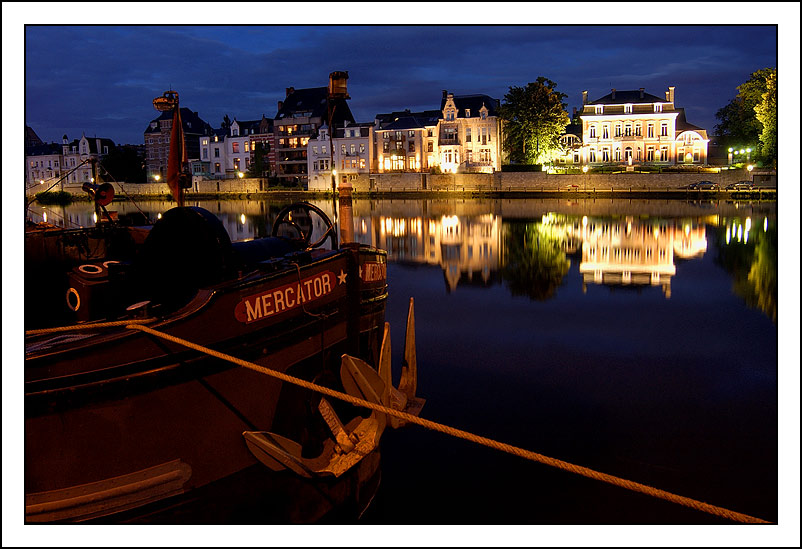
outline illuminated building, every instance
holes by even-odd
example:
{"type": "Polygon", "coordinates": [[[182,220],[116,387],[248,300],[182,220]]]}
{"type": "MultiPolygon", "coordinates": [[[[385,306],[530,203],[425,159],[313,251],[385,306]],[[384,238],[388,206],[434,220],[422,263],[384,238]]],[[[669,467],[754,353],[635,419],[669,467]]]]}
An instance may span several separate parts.
{"type": "Polygon", "coordinates": [[[345,120],[345,127],[335,127],[335,133],[330,140],[328,125],[324,124],[318,131],[316,136],[309,140],[307,147],[308,183],[308,190],[331,191],[332,179],[331,163],[333,158],[338,188],[341,183],[349,181],[353,184],[354,179],[360,174],[369,174],[373,152],[373,123],[352,124],[345,120]],[[333,147],[333,156],[331,151],[329,147],[333,147]]]}
{"type": "Polygon", "coordinates": [[[690,124],[686,121],[684,109],[675,106],[674,86],[670,86],[663,99],[644,92],[643,88],[632,91],[612,89],[610,94],[594,101],[588,101],[587,91],[583,91],[583,105],[581,113],[582,142],[580,163],[592,166],[613,165],[629,166],[642,165],[664,166],[679,164],[706,165],[708,160],[708,139],[706,130],[690,124]]]}
{"type": "MultiPolygon", "coordinates": [[[[166,176],[170,137],[173,117],[171,112],[165,111],[157,118],[150,122],[144,133],[145,155],[146,172],[148,179],[152,181],[154,175],[166,176]]],[[[198,113],[182,107],[180,111],[188,160],[200,159],[199,141],[200,137],[211,134],[212,129],[210,125],[199,117],[198,113]]]]}
{"type": "Polygon", "coordinates": [[[408,109],[404,111],[376,115],[374,123],[375,143],[375,159],[374,170],[379,173],[390,172],[429,172],[432,167],[439,165],[437,152],[438,148],[438,138],[437,131],[439,111],[410,112],[408,109]]]}
{"type": "Polygon", "coordinates": [[[441,116],[438,127],[440,168],[444,173],[471,172],[491,173],[501,169],[502,155],[501,123],[497,116],[497,110],[500,104],[498,100],[482,94],[457,96],[444,89],[441,104],[441,116]]]}
{"type": "MultiPolygon", "coordinates": [[[[278,102],[278,111],[274,119],[274,131],[276,139],[276,167],[275,176],[284,183],[296,183],[306,186],[308,182],[308,169],[307,146],[309,141],[321,126],[328,121],[328,105],[327,100],[328,86],[314,88],[296,89],[292,87],[286,89],[286,99],[278,102]]],[[[333,127],[342,127],[345,121],[354,122],[353,116],[345,99],[334,99],[333,104],[333,127]]]]}

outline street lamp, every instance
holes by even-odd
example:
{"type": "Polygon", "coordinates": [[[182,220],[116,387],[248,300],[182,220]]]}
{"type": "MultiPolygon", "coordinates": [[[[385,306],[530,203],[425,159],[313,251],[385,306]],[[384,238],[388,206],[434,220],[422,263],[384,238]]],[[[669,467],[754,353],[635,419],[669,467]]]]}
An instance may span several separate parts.
{"type": "Polygon", "coordinates": [[[582,170],[584,174],[584,189],[586,192],[587,188],[587,173],[589,168],[586,164],[585,166],[583,166],[582,170]]]}
{"type": "Polygon", "coordinates": [[[155,181],[158,182],[160,181],[161,177],[159,174],[155,174],[154,177],[155,181]]]}
{"type": "Polygon", "coordinates": [[[747,169],[749,173],[750,178],[750,182],[753,183],[753,180],[752,171],[754,168],[755,167],[751,164],[750,163],[747,167],[747,169]]]}
{"type": "Polygon", "coordinates": [[[242,172],[238,172],[237,175],[241,180],[244,176],[244,173],[242,172]]]}

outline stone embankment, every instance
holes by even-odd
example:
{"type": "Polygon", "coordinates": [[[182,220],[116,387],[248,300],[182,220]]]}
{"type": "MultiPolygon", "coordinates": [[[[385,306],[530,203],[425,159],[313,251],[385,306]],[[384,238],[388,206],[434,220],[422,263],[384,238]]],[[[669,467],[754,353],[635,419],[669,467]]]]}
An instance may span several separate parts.
{"type": "MultiPolygon", "coordinates": [[[[349,176],[353,195],[401,195],[422,196],[456,193],[466,193],[474,196],[563,195],[567,193],[597,196],[622,195],[684,197],[690,194],[708,194],[704,191],[686,190],[687,185],[701,181],[710,181],[719,185],[721,194],[727,185],[744,180],[752,180],[762,195],[776,193],[777,183],[776,172],[755,172],[751,174],[744,170],[724,170],[718,173],[679,173],[649,174],[633,173],[569,175],[519,172],[497,172],[490,174],[444,174],[404,173],[360,174],[349,176]]],[[[240,197],[246,195],[286,193],[288,189],[268,187],[266,180],[255,178],[207,180],[196,178],[191,188],[186,190],[186,196],[240,197]]],[[[133,196],[166,197],[170,194],[167,185],[162,183],[138,183],[115,184],[116,195],[127,194],[133,196]]],[[[78,196],[85,196],[79,185],[66,185],[62,189],[78,196]]],[[[321,194],[330,193],[330,188],[311,188],[303,194],[317,193],[321,194]]],[[[39,189],[32,188],[31,195],[39,189]]]]}

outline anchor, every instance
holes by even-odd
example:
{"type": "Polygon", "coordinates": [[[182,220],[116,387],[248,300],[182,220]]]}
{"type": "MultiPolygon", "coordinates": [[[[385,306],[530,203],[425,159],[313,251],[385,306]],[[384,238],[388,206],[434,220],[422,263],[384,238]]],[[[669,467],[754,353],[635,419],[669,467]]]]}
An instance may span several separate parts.
{"type": "Polygon", "coordinates": [[[273,471],[288,469],[305,478],[339,477],[370,453],[377,447],[381,433],[377,419],[356,417],[344,426],[326,398],[321,398],[318,409],[335,438],[324,441],[323,450],[319,456],[314,458],[302,458],[302,445],[281,435],[265,431],[247,431],[243,432],[247,447],[256,458],[273,471]]]}
{"type": "MultiPolygon", "coordinates": [[[[393,387],[391,372],[391,340],[389,323],[385,323],[379,360],[378,372],[363,360],[347,355],[343,355],[340,373],[344,389],[350,395],[403,412],[418,416],[426,400],[416,396],[417,386],[417,367],[415,337],[414,298],[410,298],[405,335],[405,345],[401,376],[398,388],[393,387]]],[[[378,421],[382,429],[389,420],[390,427],[399,428],[408,423],[403,419],[373,411],[370,417],[378,421]]]]}
{"type": "MultiPolygon", "coordinates": [[[[288,469],[305,478],[316,478],[330,476],[339,477],[375,449],[388,422],[393,429],[404,426],[407,421],[374,410],[368,418],[355,417],[344,426],[327,399],[321,398],[318,409],[329,428],[333,437],[324,441],[322,454],[314,458],[302,458],[302,446],[297,442],[269,431],[244,431],[243,436],[251,453],[271,470],[278,471],[288,469]]],[[[342,355],[340,374],[345,393],[358,398],[418,416],[426,400],[415,396],[417,385],[417,366],[415,344],[414,300],[410,298],[405,337],[405,349],[401,377],[398,388],[393,387],[391,376],[391,348],[389,323],[385,323],[379,361],[378,372],[363,360],[346,354],[342,355]]]]}

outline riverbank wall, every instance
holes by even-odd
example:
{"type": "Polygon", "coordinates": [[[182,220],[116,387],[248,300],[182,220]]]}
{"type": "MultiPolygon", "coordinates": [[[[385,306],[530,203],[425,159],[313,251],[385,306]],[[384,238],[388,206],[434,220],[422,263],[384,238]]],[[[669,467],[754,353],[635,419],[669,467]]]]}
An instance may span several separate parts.
{"type": "MultiPolygon", "coordinates": [[[[725,170],[717,173],[678,173],[650,174],[629,172],[569,175],[540,172],[497,172],[490,174],[447,174],[401,173],[359,174],[350,180],[353,196],[366,195],[370,196],[401,195],[423,196],[456,193],[467,193],[473,196],[561,195],[568,193],[596,196],[631,194],[642,196],[682,196],[701,192],[695,190],[687,191],[686,186],[703,180],[719,184],[722,193],[727,185],[744,180],[753,181],[761,193],[777,192],[777,175],[775,171],[748,172],[744,170],[725,170]]],[[[269,186],[264,178],[210,179],[195,178],[191,188],[185,190],[185,196],[233,198],[260,194],[293,193],[292,189],[269,186]]],[[[166,184],[161,183],[115,183],[115,194],[166,198],[170,194],[166,184]]],[[[87,196],[79,184],[65,185],[51,190],[62,190],[81,197],[87,196]]],[[[294,191],[307,196],[332,194],[329,189],[311,189],[307,191],[294,191]]],[[[27,190],[29,195],[33,195],[43,190],[35,186],[27,190]]]]}

